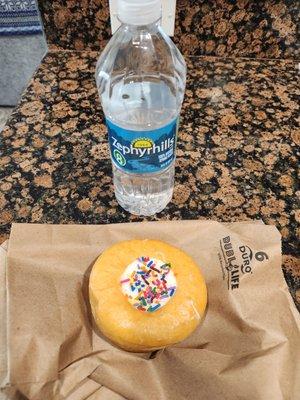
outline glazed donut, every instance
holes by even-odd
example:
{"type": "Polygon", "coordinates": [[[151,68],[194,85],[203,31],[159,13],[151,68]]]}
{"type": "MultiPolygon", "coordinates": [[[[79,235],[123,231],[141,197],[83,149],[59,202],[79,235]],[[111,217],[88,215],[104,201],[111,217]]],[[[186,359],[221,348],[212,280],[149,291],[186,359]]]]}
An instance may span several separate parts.
{"type": "Polygon", "coordinates": [[[121,348],[129,351],[142,352],[156,350],[180,342],[193,332],[203,317],[207,301],[207,292],[205,282],[199,268],[190,256],[183,251],[162,241],[146,239],[147,240],[130,240],[117,243],[105,250],[96,261],[91,272],[89,284],[89,293],[92,312],[97,325],[104,335],[121,348]]]}

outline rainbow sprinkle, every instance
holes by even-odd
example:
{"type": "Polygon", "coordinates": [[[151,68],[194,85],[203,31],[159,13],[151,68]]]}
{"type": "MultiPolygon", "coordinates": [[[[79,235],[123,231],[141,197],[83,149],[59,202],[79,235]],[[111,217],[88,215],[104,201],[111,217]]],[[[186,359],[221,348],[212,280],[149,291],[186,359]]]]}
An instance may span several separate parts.
{"type": "Polygon", "coordinates": [[[152,312],[156,311],[163,307],[174,295],[177,287],[176,283],[176,279],[169,263],[165,263],[157,259],[142,256],[137,259],[127,267],[121,277],[120,282],[122,291],[132,305],[137,309],[141,311],[152,312]]]}

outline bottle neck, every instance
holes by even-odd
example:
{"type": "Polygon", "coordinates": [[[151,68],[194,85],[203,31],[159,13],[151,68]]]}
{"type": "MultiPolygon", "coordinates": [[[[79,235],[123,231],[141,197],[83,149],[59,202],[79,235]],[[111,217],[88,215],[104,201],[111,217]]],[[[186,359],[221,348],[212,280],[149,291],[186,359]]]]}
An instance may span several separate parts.
{"type": "Polygon", "coordinates": [[[161,18],[159,18],[159,19],[153,22],[148,24],[138,25],[131,24],[124,22],[123,21],[119,19],[123,28],[124,29],[131,32],[157,32],[159,29],[161,25],[161,18]]]}

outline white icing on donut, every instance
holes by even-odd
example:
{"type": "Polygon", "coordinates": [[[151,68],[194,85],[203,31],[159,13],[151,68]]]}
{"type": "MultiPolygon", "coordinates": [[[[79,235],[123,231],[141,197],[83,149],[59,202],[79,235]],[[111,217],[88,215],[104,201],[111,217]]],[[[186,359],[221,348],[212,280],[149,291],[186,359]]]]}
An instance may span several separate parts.
{"type": "Polygon", "coordinates": [[[141,256],[126,267],[121,277],[120,282],[123,294],[127,297],[128,301],[136,308],[142,311],[153,312],[161,308],[168,303],[168,302],[175,293],[177,286],[176,278],[172,270],[171,265],[155,258],[150,258],[145,256],[141,256]]]}

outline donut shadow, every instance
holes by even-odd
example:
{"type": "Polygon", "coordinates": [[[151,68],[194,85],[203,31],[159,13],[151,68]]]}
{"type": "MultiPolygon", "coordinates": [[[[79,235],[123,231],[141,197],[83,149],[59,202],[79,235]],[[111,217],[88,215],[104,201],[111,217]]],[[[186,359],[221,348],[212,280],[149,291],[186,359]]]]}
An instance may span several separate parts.
{"type": "Polygon", "coordinates": [[[93,325],[93,317],[90,303],[89,298],[89,280],[91,271],[95,262],[97,258],[94,258],[96,259],[92,262],[84,273],[83,278],[82,289],[82,293],[84,301],[86,306],[87,314],[88,319],[91,326],[93,325]]]}

